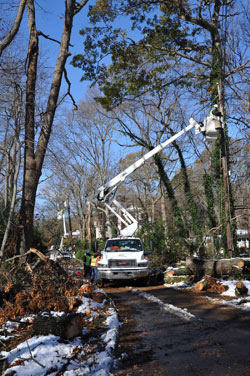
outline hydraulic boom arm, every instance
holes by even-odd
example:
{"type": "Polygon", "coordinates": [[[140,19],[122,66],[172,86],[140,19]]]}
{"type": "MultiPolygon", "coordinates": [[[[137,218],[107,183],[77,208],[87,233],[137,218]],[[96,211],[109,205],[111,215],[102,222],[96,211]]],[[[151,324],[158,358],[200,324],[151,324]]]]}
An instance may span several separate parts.
{"type": "Polygon", "coordinates": [[[118,187],[126,178],[129,175],[144,164],[144,163],[154,155],[164,149],[168,145],[185,133],[195,127],[196,131],[194,132],[197,134],[202,132],[209,141],[217,139],[218,128],[221,128],[221,123],[218,119],[218,117],[210,116],[204,120],[204,124],[196,121],[192,118],[190,118],[189,125],[169,139],[155,147],[155,148],[147,153],[141,158],[112,179],[106,184],[102,186],[98,189],[98,193],[97,198],[99,201],[103,201],[108,209],[115,214],[122,223],[127,226],[124,230],[121,230],[121,235],[132,236],[137,228],[137,222],[135,218],[120,204],[113,198],[118,187]],[[119,210],[122,213],[123,217],[116,212],[110,205],[111,203],[115,205],[119,210]]]}

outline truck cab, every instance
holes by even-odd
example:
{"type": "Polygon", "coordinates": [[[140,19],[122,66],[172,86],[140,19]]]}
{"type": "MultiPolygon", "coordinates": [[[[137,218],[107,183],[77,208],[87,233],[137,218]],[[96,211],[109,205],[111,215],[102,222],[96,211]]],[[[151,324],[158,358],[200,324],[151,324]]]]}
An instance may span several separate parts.
{"type": "Polygon", "coordinates": [[[124,238],[120,237],[118,238],[113,238],[108,240],[102,253],[101,259],[98,263],[98,279],[101,284],[108,281],[138,280],[139,279],[143,282],[147,280],[149,275],[149,262],[146,251],[144,249],[143,244],[139,238],[129,237],[124,238]]]}

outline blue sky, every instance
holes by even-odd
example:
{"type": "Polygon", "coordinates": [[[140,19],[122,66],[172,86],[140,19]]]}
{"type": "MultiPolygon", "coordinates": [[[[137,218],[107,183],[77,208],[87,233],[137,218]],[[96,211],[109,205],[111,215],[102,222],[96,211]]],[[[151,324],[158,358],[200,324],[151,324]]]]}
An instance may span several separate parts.
{"type": "MultiPolygon", "coordinates": [[[[72,95],[77,103],[84,98],[87,86],[91,83],[85,81],[80,82],[83,72],[81,69],[73,67],[70,63],[74,55],[83,52],[83,38],[79,33],[80,30],[87,26],[89,26],[87,14],[90,5],[94,5],[96,1],[94,0],[89,0],[86,6],[74,18],[71,40],[72,47],[70,47],[70,51],[73,55],[68,58],[66,67],[71,86],[72,95]]],[[[64,17],[64,0],[39,0],[36,4],[37,29],[42,31],[45,34],[50,36],[50,37],[60,41],[63,27],[64,17]]],[[[40,42],[40,48],[48,57],[48,63],[51,68],[54,66],[59,48],[59,45],[40,36],[39,44],[40,42]]],[[[121,17],[117,22],[120,28],[122,22],[128,27],[129,23],[128,19],[125,17],[121,17]]],[[[61,93],[67,89],[67,85],[63,79],[61,93]]],[[[135,32],[133,32],[133,37],[135,37],[135,32]]],[[[27,27],[27,23],[26,21],[25,27],[27,27]]]]}
{"type": "MultiPolygon", "coordinates": [[[[67,61],[67,69],[68,77],[71,83],[71,88],[72,94],[77,103],[82,99],[83,99],[88,83],[80,81],[82,74],[82,70],[74,67],[70,63],[71,60],[74,54],[82,52],[83,38],[79,35],[79,30],[87,26],[87,14],[89,5],[93,4],[94,0],[90,0],[83,10],[75,16],[74,21],[71,40],[71,44],[75,47],[70,47],[70,51],[72,54],[67,61]]],[[[42,31],[45,34],[50,36],[50,37],[60,41],[62,33],[64,18],[64,0],[43,0],[38,3],[42,5],[40,9],[38,5],[36,7],[37,25],[37,29],[42,31]]],[[[49,67],[53,68],[56,60],[59,48],[59,45],[40,36],[40,49],[45,53],[48,58],[47,63],[49,67]]],[[[67,85],[63,79],[62,86],[62,92],[66,90],[67,85]]]]}

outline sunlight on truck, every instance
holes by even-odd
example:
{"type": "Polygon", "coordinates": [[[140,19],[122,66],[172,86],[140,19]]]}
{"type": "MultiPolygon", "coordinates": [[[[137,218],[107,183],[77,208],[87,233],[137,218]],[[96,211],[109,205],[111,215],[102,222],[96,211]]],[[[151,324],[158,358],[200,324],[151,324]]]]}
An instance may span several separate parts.
{"type": "Polygon", "coordinates": [[[139,280],[143,283],[147,282],[149,274],[149,262],[146,251],[144,250],[142,242],[139,238],[114,238],[107,241],[104,251],[102,253],[102,257],[98,265],[98,280],[103,285],[106,281],[139,280]]]}

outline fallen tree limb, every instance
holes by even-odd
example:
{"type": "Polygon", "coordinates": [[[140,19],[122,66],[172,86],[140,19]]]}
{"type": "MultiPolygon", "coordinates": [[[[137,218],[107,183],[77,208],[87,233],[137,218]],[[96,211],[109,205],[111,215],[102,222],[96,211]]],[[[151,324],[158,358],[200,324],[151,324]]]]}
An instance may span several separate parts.
{"type": "Polygon", "coordinates": [[[7,262],[11,261],[18,258],[20,258],[25,257],[30,254],[33,253],[37,255],[39,257],[44,261],[46,262],[48,259],[48,257],[46,256],[41,252],[34,248],[29,248],[31,249],[24,254],[22,255],[17,255],[13,257],[6,260],[4,261],[7,262]]]}
{"type": "Polygon", "coordinates": [[[26,341],[27,345],[31,358],[31,360],[32,360],[36,363],[43,368],[45,368],[45,365],[42,364],[36,360],[33,356],[29,345],[28,340],[26,341]]]}

